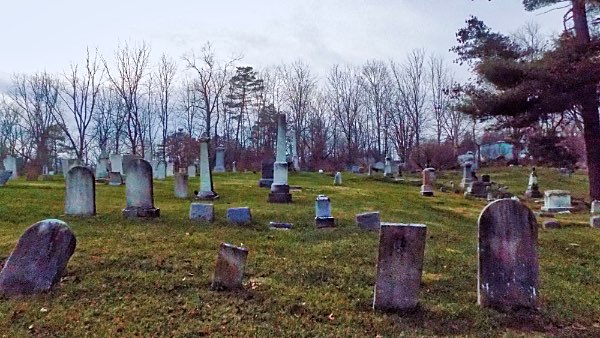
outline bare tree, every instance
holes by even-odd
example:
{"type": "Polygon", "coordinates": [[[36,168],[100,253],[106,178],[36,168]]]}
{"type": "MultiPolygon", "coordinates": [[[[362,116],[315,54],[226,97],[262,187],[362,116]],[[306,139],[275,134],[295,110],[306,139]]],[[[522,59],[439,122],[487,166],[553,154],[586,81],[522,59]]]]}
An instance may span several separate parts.
{"type": "Polygon", "coordinates": [[[450,106],[450,97],[448,92],[452,83],[451,75],[447,67],[442,58],[431,54],[429,61],[430,78],[429,76],[431,95],[431,106],[433,115],[436,139],[438,146],[442,141],[442,135],[445,130],[445,126],[447,123],[450,106]]]}
{"type": "Polygon", "coordinates": [[[138,46],[132,47],[128,43],[118,48],[115,54],[115,69],[111,71],[106,60],[103,60],[108,77],[113,87],[122,99],[126,116],[127,137],[130,144],[132,154],[137,154],[140,150],[143,154],[144,142],[142,135],[142,122],[140,116],[140,111],[141,89],[142,81],[146,74],[150,52],[150,48],[146,43],[142,43],[138,46]]]}
{"type": "Polygon", "coordinates": [[[159,62],[158,69],[158,77],[157,81],[158,87],[160,107],[160,112],[159,116],[161,127],[162,144],[165,146],[168,135],[171,110],[172,110],[171,103],[173,82],[176,74],[177,68],[175,62],[164,54],[163,54],[159,62]]]}
{"type": "Polygon", "coordinates": [[[390,119],[390,106],[391,90],[392,84],[387,65],[384,62],[376,60],[370,60],[363,66],[362,73],[364,78],[367,106],[374,123],[373,124],[376,139],[376,148],[379,155],[388,154],[389,150],[388,146],[389,132],[388,124],[390,119]]]}
{"type": "Polygon", "coordinates": [[[204,112],[205,128],[207,135],[211,136],[211,128],[214,128],[215,135],[218,127],[217,123],[212,124],[214,115],[218,115],[219,103],[224,90],[227,86],[229,73],[235,63],[241,57],[235,57],[224,63],[219,63],[216,59],[215,54],[210,43],[206,43],[202,48],[201,55],[197,57],[193,52],[191,56],[184,56],[183,58],[187,65],[187,68],[195,70],[197,74],[197,79],[195,86],[203,103],[202,108],[204,112]]]}
{"type": "Polygon", "coordinates": [[[61,87],[59,95],[64,105],[55,105],[52,114],[55,123],[61,128],[77,158],[83,160],[91,140],[88,130],[90,126],[97,107],[97,103],[103,76],[103,72],[98,61],[98,53],[97,50],[92,56],[87,48],[84,68],[81,72],[79,65],[71,65],[69,74],[65,74],[65,80],[61,87]],[[71,126],[76,127],[72,130],[71,126]]]}
{"type": "MultiPolygon", "coordinates": [[[[196,91],[193,82],[186,78],[182,82],[179,92],[180,97],[179,110],[184,126],[184,130],[186,130],[187,134],[193,137],[197,134],[197,122],[196,120],[200,113],[200,100],[198,96],[198,91],[196,91]]],[[[198,129],[204,130],[204,128],[200,128],[198,129]]]]}

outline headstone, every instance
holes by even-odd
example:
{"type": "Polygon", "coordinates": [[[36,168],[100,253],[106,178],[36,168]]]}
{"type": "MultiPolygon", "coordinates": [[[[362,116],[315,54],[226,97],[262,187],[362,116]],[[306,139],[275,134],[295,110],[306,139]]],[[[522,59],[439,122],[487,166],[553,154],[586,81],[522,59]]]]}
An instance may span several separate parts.
{"type": "Polygon", "coordinates": [[[3,162],[4,167],[5,171],[10,171],[11,175],[10,179],[14,179],[18,178],[17,163],[17,162],[16,158],[10,155],[7,155],[3,162]]]}
{"type": "Polygon", "coordinates": [[[152,160],[148,162],[152,165],[151,166],[153,171],[153,179],[157,179],[157,168],[159,161],[157,160],[152,160]]]}
{"type": "Polygon", "coordinates": [[[129,167],[131,164],[133,160],[141,158],[139,156],[130,154],[125,154],[123,155],[122,156],[122,174],[126,176],[128,172],[129,167]]]}
{"type": "Polygon", "coordinates": [[[166,162],[161,160],[161,161],[158,162],[156,168],[155,176],[157,180],[166,180],[167,164],[166,162]]]}
{"type": "Polygon", "coordinates": [[[195,202],[190,204],[189,218],[190,220],[212,222],[214,219],[214,204],[199,203],[195,202]]]}
{"type": "Polygon", "coordinates": [[[434,194],[434,187],[436,179],[435,174],[435,169],[433,168],[427,168],[422,171],[422,176],[421,195],[424,196],[433,196],[434,194]]]}
{"type": "Polygon", "coordinates": [[[122,175],[118,172],[110,172],[109,175],[109,179],[108,184],[112,186],[119,186],[123,184],[123,180],[122,175]]]}
{"type": "Polygon", "coordinates": [[[178,198],[188,198],[189,194],[188,187],[188,175],[183,173],[177,173],[175,176],[175,196],[178,198]]]}
{"type": "Polygon", "coordinates": [[[215,165],[213,169],[214,172],[225,172],[225,148],[221,146],[215,148],[215,165]]]}
{"type": "Polygon", "coordinates": [[[292,160],[293,170],[297,172],[301,171],[300,165],[300,161],[297,150],[297,144],[296,133],[292,132],[291,135],[291,150],[292,160]]]}
{"type": "Polygon", "coordinates": [[[600,214],[600,201],[596,200],[593,200],[591,204],[591,213],[594,214],[600,214]]]}
{"type": "Polygon", "coordinates": [[[380,212],[367,212],[361,213],[356,215],[355,219],[357,224],[360,229],[365,230],[379,230],[381,225],[380,218],[380,212]]]}
{"type": "Polygon", "coordinates": [[[105,181],[109,179],[109,172],[111,171],[109,165],[109,160],[108,156],[104,153],[103,152],[100,156],[96,165],[95,172],[95,176],[96,180],[101,181],[105,181]]]}
{"type": "Polygon", "coordinates": [[[236,161],[233,161],[232,164],[232,172],[235,172],[233,173],[237,172],[236,163],[236,161]]]}
{"type": "Polygon", "coordinates": [[[142,159],[135,159],[130,163],[128,170],[128,174],[126,178],[126,196],[127,204],[125,209],[123,209],[123,216],[128,218],[135,217],[145,218],[146,217],[160,217],[160,209],[155,208],[154,204],[152,172],[152,168],[148,162],[142,159]]]}
{"type": "Polygon", "coordinates": [[[561,228],[561,224],[555,219],[550,219],[543,222],[542,227],[545,229],[556,229],[561,228]]]}
{"type": "Polygon", "coordinates": [[[246,262],[248,254],[248,249],[243,247],[239,247],[226,243],[221,243],[213,277],[211,288],[214,290],[232,290],[242,288],[242,284],[246,262]]]}
{"type": "Polygon", "coordinates": [[[471,173],[472,169],[472,163],[470,162],[465,162],[463,165],[463,176],[460,185],[461,188],[465,189],[469,186],[472,181],[472,177],[471,173]]]}
{"type": "Polygon", "coordinates": [[[336,172],[335,176],[334,177],[334,185],[342,185],[342,176],[341,172],[336,172]]]}
{"type": "Polygon", "coordinates": [[[534,214],[525,206],[518,201],[510,199],[501,199],[487,205],[480,214],[478,225],[479,240],[478,251],[478,302],[481,306],[494,308],[502,311],[521,308],[536,308],[539,294],[538,281],[537,231],[538,227],[534,214]]]}
{"type": "Polygon", "coordinates": [[[590,223],[591,227],[596,228],[600,228],[600,215],[595,215],[597,216],[591,216],[590,221],[590,223]]]}
{"type": "Polygon", "coordinates": [[[236,208],[229,208],[227,211],[227,218],[228,222],[239,225],[244,225],[249,223],[252,221],[251,212],[249,207],[238,207],[236,208]]]}
{"type": "Polygon", "coordinates": [[[15,248],[6,262],[0,274],[0,294],[7,297],[34,294],[46,292],[59,282],[68,262],[76,247],[76,239],[73,233],[63,221],[52,219],[48,219],[34,224],[28,228],[20,238],[15,248]]]}
{"type": "Polygon", "coordinates": [[[568,211],[572,209],[571,200],[571,196],[569,191],[561,190],[548,190],[544,192],[544,205],[541,209],[544,211],[553,212],[568,211]]]}
{"type": "Polygon", "coordinates": [[[490,187],[490,183],[485,183],[481,181],[479,181],[473,180],[469,185],[465,194],[471,196],[481,198],[487,198],[488,194],[488,187],[490,187]]]}
{"type": "Polygon", "coordinates": [[[273,183],[273,178],[274,174],[273,169],[275,160],[271,159],[267,159],[262,161],[261,166],[261,178],[259,181],[259,187],[266,187],[270,188],[273,183]]]}
{"type": "Polygon", "coordinates": [[[47,165],[43,165],[42,170],[42,175],[47,176],[49,175],[49,169],[47,165]]]}
{"type": "Polygon", "coordinates": [[[390,158],[389,156],[385,158],[384,169],[384,177],[393,177],[392,168],[391,156],[390,158]]]}
{"type": "Polygon", "coordinates": [[[279,230],[289,230],[294,226],[290,223],[280,222],[270,222],[269,225],[270,229],[279,230]]]}
{"type": "Polygon", "coordinates": [[[331,211],[331,202],[329,198],[325,195],[318,195],[315,201],[315,224],[317,228],[327,228],[335,226],[335,220],[333,216],[332,218],[331,211]]]}
{"type": "Polygon", "coordinates": [[[214,191],[212,177],[212,173],[210,169],[210,165],[209,160],[210,157],[209,152],[209,139],[206,133],[203,133],[200,139],[200,191],[196,194],[196,198],[204,200],[211,200],[218,199],[219,195],[214,191]]]}
{"type": "Polygon", "coordinates": [[[268,203],[292,203],[292,197],[288,183],[288,165],[286,155],[286,132],[287,126],[285,114],[278,114],[278,121],[277,146],[276,160],[273,166],[274,174],[273,179],[273,183],[271,186],[271,191],[268,198],[268,203]]]}
{"type": "Polygon", "coordinates": [[[426,236],[426,226],[422,224],[409,224],[381,223],[377,269],[377,280],[375,286],[375,292],[373,309],[383,311],[409,311],[414,309],[418,306],[419,294],[423,265],[426,236]]]}
{"type": "Polygon", "coordinates": [[[543,197],[539,189],[538,182],[538,178],[535,167],[534,167],[531,172],[529,178],[528,185],[527,189],[525,193],[525,197],[530,198],[539,198],[543,197]]]}
{"type": "Polygon", "coordinates": [[[109,157],[111,169],[111,172],[117,172],[121,174],[122,175],[124,175],[123,167],[122,156],[118,154],[110,154],[109,157]]]}
{"type": "Polygon", "coordinates": [[[196,177],[196,165],[194,164],[192,164],[188,166],[187,171],[189,177],[196,177]]]}
{"type": "Polygon", "coordinates": [[[491,183],[491,176],[487,174],[485,174],[481,176],[481,181],[484,183],[491,183]]]}
{"type": "Polygon", "coordinates": [[[171,177],[174,176],[174,163],[171,161],[169,161],[166,166],[166,175],[167,177],[171,177]]]}
{"type": "Polygon", "coordinates": [[[68,171],[65,183],[66,188],[65,197],[65,215],[86,216],[92,216],[96,214],[95,191],[95,181],[93,173],[89,168],[82,166],[74,166],[68,171]]]}
{"type": "Polygon", "coordinates": [[[1,171],[0,172],[0,186],[4,186],[12,176],[12,171],[8,170],[3,170],[1,171]]]}
{"type": "Polygon", "coordinates": [[[592,201],[591,206],[591,214],[590,223],[591,227],[598,228],[600,228],[600,201],[594,200],[596,201],[592,201]]]}

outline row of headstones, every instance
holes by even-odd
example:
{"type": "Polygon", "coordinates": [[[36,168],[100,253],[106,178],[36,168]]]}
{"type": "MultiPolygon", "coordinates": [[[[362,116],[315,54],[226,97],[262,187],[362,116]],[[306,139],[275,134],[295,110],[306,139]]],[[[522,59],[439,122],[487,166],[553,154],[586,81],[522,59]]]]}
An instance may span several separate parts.
{"type": "MultiPolygon", "coordinates": [[[[534,215],[527,207],[515,200],[504,199],[488,204],[481,213],[478,224],[478,303],[482,306],[505,310],[537,307],[540,294],[538,284],[537,223],[534,215]]],[[[66,224],[59,220],[46,220],[30,226],[21,237],[0,273],[0,295],[11,296],[45,292],[58,282],[76,246],[75,236],[66,224]]],[[[420,224],[380,223],[380,228],[377,270],[373,306],[375,310],[390,311],[404,311],[413,309],[418,305],[426,241],[426,225],[420,224]]],[[[241,288],[249,249],[221,243],[213,277],[212,288],[217,290],[241,288]]]]}

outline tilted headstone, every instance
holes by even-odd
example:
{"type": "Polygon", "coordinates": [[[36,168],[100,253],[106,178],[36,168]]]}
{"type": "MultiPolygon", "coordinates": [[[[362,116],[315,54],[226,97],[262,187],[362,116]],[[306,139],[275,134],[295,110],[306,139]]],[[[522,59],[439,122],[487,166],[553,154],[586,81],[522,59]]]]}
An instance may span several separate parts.
{"type": "Polygon", "coordinates": [[[122,175],[118,172],[111,172],[110,171],[109,176],[108,184],[112,186],[119,186],[123,184],[123,180],[122,175]]]}
{"type": "Polygon", "coordinates": [[[200,170],[200,189],[196,195],[196,198],[204,200],[211,200],[218,199],[219,195],[214,191],[212,176],[212,173],[210,169],[210,164],[209,160],[210,156],[209,151],[209,139],[207,134],[203,133],[200,139],[200,164],[199,168],[200,170]]]}
{"type": "Polygon", "coordinates": [[[530,198],[539,198],[543,197],[543,196],[539,189],[538,182],[538,178],[535,167],[534,167],[531,172],[529,178],[528,185],[527,189],[525,193],[525,197],[530,198]]]}
{"type": "Polygon", "coordinates": [[[329,198],[325,195],[318,195],[315,201],[315,224],[317,228],[327,228],[335,226],[335,220],[333,216],[332,218],[331,211],[331,202],[329,198]]]}
{"type": "Polygon", "coordinates": [[[274,170],[273,172],[274,162],[276,162],[272,159],[266,159],[261,162],[261,178],[259,181],[259,187],[265,187],[270,188],[273,182],[274,170]]]}
{"type": "Polygon", "coordinates": [[[196,177],[196,165],[194,164],[192,164],[188,166],[187,171],[189,177],[196,177]]]}
{"type": "Polygon", "coordinates": [[[191,203],[190,208],[189,215],[189,219],[195,221],[201,221],[212,222],[214,219],[214,204],[198,203],[191,203]]]}
{"type": "Polygon", "coordinates": [[[10,155],[8,155],[3,161],[4,169],[11,172],[11,176],[10,179],[14,179],[18,178],[17,162],[16,158],[10,155]]]}
{"type": "Polygon", "coordinates": [[[110,154],[109,157],[111,169],[111,172],[117,172],[121,174],[122,175],[124,175],[123,167],[122,156],[118,154],[110,154]]]}
{"type": "Polygon", "coordinates": [[[188,175],[183,173],[177,173],[175,176],[175,196],[178,198],[188,198],[189,194],[188,183],[188,175]]]}
{"type": "Polygon", "coordinates": [[[34,224],[28,228],[20,238],[15,248],[6,262],[0,274],[0,295],[8,297],[41,293],[49,291],[52,287],[60,281],[63,272],[76,247],[76,238],[65,222],[54,219],[48,219],[34,224]]]}
{"type": "Polygon", "coordinates": [[[250,207],[238,207],[236,208],[229,208],[227,211],[227,218],[228,222],[239,225],[244,225],[250,223],[252,220],[250,207]]]}
{"type": "Polygon", "coordinates": [[[421,195],[424,196],[433,196],[434,194],[434,187],[436,179],[435,174],[435,169],[433,168],[427,168],[422,171],[422,176],[421,195]]]}
{"type": "Polygon", "coordinates": [[[380,212],[366,212],[355,215],[355,219],[357,224],[361,229],[366,230],[379,230],[381,225],[380,218],[380,212]]]}
{"type": "Polygon", "coordinates": [[[216,172],[225,172],[225,148],[221,146],[215,148],[215,165],[213,171],[216,172]]]}
{"type": "Polygon", "coordinates": [[[155,177],[158,180],[164,180],[166,179],[167,163],[164,161],[160,161],[157,163],[155,177]]]}
{"type": "Polygon", "coordinates": [[[246,262],[248,254],[248,249],[243,247],[239,247],[226,243],[221,243],[217,259],[215,266],[215,270],[211,286],[212,290],[232,290],[242,288],[243,284],[242,284],[246,262]]]}
{"type": "Polygon", "coordinates": [[[12,176],[12,171],[8,170],[3,170],[1,171],[0,172],[0,186],[4,186],[12,176]]]}
{"type": "Polygon", "coordinates": [[[480,214],[478,224],[479,241],[478,246],[478,302],[481,306],[494,308],[502,311],[521,308],[537,308],[539,293],[538,282],[538,271],[537,236],[538,226],[534,215],[531,210],[517,200],[509,199],[501,199],[487,205],[480,214]]]}
{"type": "Polygon", "coordinates": [[[89,168],[82,166],[74,166],[68,171],[65,183],[66,188],[65,197],[65,215],[88,216],[92,216],[96,214],[95,192],[95,181],[93,173],[89,168]]]}
{"type": "Polygon", "coordinates": [[[422,273],[426,238],[426,226],[422,224],[411,224],[381,223],[377,269],[377,280],[375,286],[373,309],[383,311],[408,311],[417,307],[422,273]]]}
{"type": "Polygon", "coordinates": [[[569,191],[561,190],[546,190],[544,193],[544,205],[541,209],[544,211],[553,212],[568,211],[572,209],[571,199],[571,195],[569,191]]]}
{"type": "Polygon", "coordinates": [[[273,182],[271,186],[271,191],[268,198],[268,203],[292,203],[292,197],[288,183],[288,165],[286,153],[287,140],[286,135],[287,123],[285,114],[279,114],[278,117],[277,145],[276,160],[273,167],[274,171],[273,182]]]}
{"type": "Polygon", "coordinates": [[[334,185],[342,185],[342,176],[341,172],[336,172],[335,176],[334,177],[334,185]]]}
{"type": "Polygon", "coordinates": [[[135,159],[130,163],[128,170],[128,174],[126,178],[126,197],[127,203],[126,207],[122,212],[124,217],[160,217],[160,210],[154,206],[153,191],[152,169],[149,163],[142,159],[135,159]]]}

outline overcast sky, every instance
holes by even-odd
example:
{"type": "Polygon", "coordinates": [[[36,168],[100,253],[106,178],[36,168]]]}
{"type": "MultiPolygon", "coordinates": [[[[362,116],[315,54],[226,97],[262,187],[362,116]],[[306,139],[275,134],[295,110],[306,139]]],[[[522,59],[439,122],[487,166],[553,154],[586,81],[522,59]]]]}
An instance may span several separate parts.
{"type": "Polygon", "coordinates": [[[323,74],[332,64],[341,63],[361,64],[369,59],[403,59],[408,51],[417,48],[424,48],[452,60],[454,56],[447,50],[455,44],[455,32],[470,14],[476,15],[494,29],[510,33],[528,21],[538,22],[546,33],[557,32],[562,28],[563,10],[543,14],[543,11],[532,13],[524,11],[520,0],[384,0],[231,0],[209,1],[177,0],[0,0],[0,82],[6,83],[12,73],[41,71],[62,72],[72,63],[82,61],[87,46],[98,48],[109,60],[119,43],[145,41],[151,45],[153,58],[158,58],[164,52],[179,60],[184,53],[200,48],[206,41],[211,41],[219,55],[244,54],[243,64],[258,68],[300,59],[310,64],[316,72],[323,74]]]}

